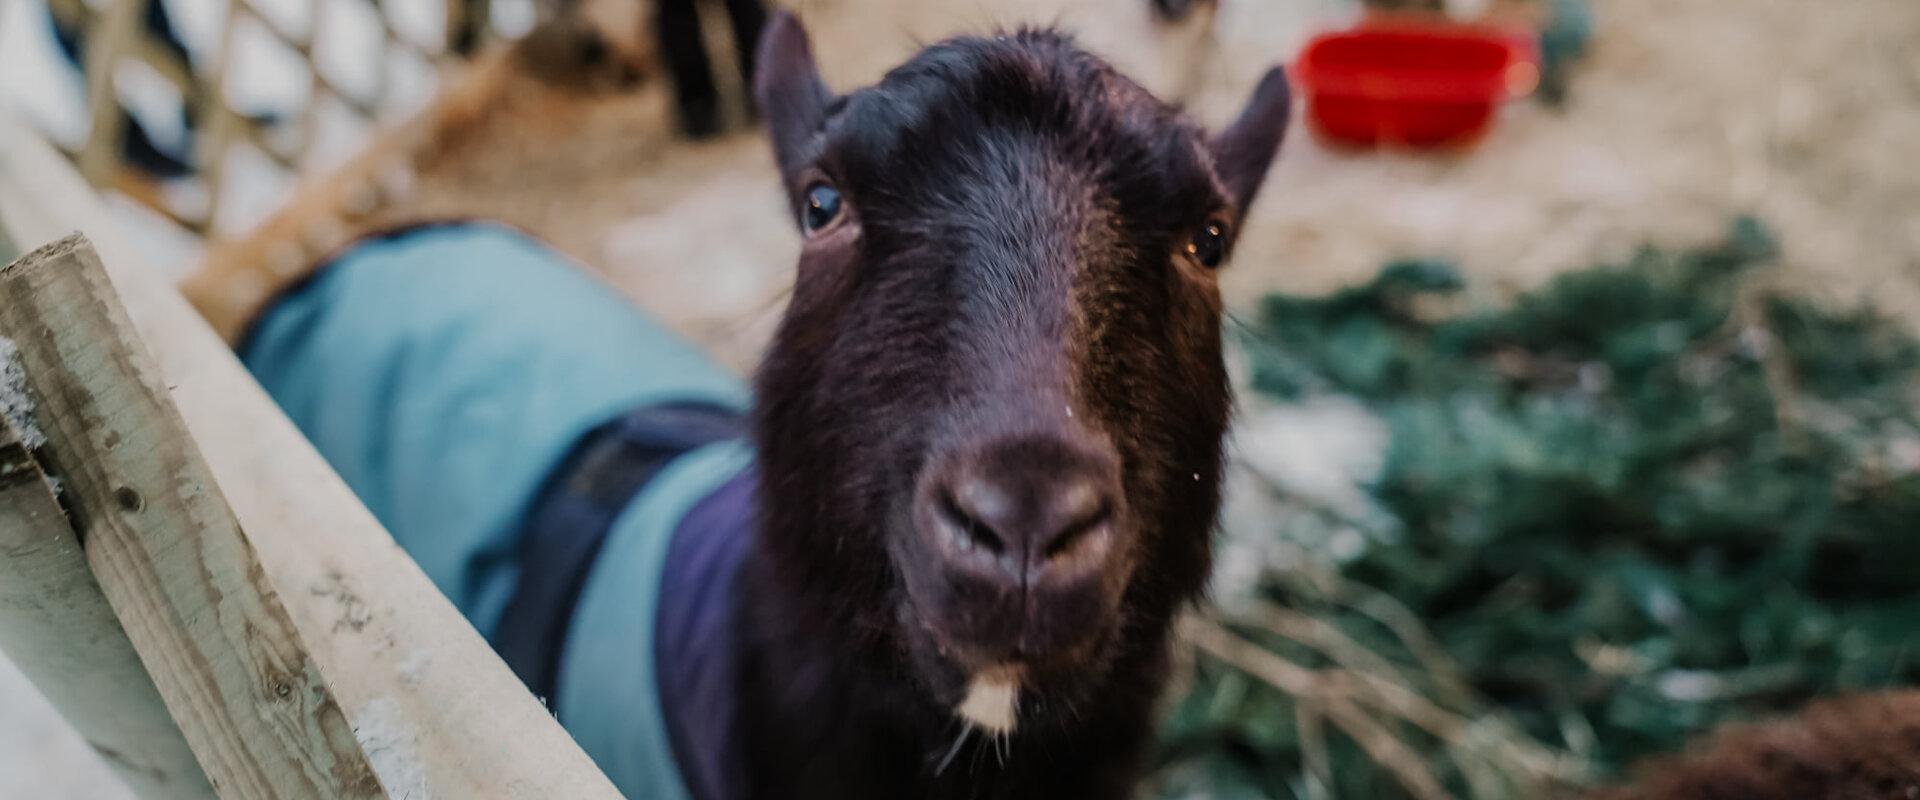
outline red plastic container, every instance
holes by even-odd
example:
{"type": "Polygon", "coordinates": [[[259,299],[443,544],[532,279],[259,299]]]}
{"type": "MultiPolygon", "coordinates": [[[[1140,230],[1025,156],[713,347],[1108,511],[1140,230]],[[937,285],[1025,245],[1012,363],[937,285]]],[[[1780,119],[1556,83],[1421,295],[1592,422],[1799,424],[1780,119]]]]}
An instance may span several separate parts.
{"type": "Polygon", "coordinates": [[[1531,92],[1539,79],[1537,50],[1525,34],[1505,30],[1435,21],[1375,20],[1348,31],[1321,35],[1310,42],[1298,60],[1295,72],[1306,93],[1310,125],[1325,141],[1356,147],[1397,146],[1415,148],[1462,147],[1475,141],[1488,130],[1500,103],[1531,92]]]}

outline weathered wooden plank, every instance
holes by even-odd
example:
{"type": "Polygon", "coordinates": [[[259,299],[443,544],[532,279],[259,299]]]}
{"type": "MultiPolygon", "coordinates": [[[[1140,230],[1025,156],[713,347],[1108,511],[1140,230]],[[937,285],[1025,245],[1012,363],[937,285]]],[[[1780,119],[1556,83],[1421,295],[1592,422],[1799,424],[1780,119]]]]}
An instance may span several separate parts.
{"type": "Polygon", "coordinates": [[[41,468],[7,419],[0,417],[0,648],[136,795],[147,800],[208,800],[216,796],[95,580],[79,542],[41,468]]]}
{"type": "Polygon", "coordinates": [[[299,627],[392,793],[412,799],[611,800],[620,797],[611,784],[383,529],[195,312],[143,262],[139,249],[118,233],[99,201],[46,144],[0,114],[0,225],[15,242],[45,242],[78,228],[95,240],[129,314],[142,333],[187,424],[299,627]]]}
{"type": "Polygon", "coordinates": [[[223,797],[313,799],[386,797],[378,778],[178,414],[91,246],[75,235],[37,250],[0,271],[0,333],[14,340],[37,406],[35,419],[48,441],[38,453],[63,481],[93,574],[211,783],[223,797]]]}

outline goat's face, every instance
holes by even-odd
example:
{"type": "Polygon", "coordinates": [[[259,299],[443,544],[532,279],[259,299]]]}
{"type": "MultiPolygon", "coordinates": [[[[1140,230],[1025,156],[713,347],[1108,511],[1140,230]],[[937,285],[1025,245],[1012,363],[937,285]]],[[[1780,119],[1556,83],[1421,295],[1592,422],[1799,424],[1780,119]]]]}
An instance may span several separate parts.
{"type": "Polygon", "coordinates": [[[1175,608],[1200,590],[1207,570],[1230,400],[1220,343],[1220,299],[1214,276],[1277,147],[1289,106],[1284,76],[1270,75],[1235,126],[1211,140],[1172,110],[1058,34],[1037,32],[951,41],[930,48],[871,88],[835,98],[819,80],[797,20],[781,15],[764,40],[756,89],[805,240],[790,308],[758,380],[767,549],[780,575],[840,617],[832,622],[907,667],[932,700],[993,728],[1068,712],[1118,659],[1158,649],[1175,608]]]}

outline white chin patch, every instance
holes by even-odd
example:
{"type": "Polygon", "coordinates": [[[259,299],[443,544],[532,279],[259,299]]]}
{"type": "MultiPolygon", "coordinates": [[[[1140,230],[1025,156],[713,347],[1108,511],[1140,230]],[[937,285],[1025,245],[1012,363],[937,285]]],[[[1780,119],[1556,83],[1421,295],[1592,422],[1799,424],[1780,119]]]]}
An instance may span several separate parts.
{"type": "Polygon", "coordinates": [[[965,698],[956,709],[957,715],[991,734],[1004,734],[1012,732],[1017,725],[1019,686],[1019,672],[1011,669],[995,669],[983,671],[975,675],[965,698]]]}

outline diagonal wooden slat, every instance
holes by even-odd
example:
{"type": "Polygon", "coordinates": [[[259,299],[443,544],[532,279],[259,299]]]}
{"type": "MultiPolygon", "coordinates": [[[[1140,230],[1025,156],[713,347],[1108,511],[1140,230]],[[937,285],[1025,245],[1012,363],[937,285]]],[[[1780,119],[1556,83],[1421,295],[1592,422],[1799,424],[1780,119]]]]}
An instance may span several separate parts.
{"type": "Polygon", "coordinates": [[[79,540],[25,437],[0,416],[0,556],[0,649],[82,736],[103,761],[137,796],[151,800],[212,800],[214,792],[93,575],[79,540]]]}

